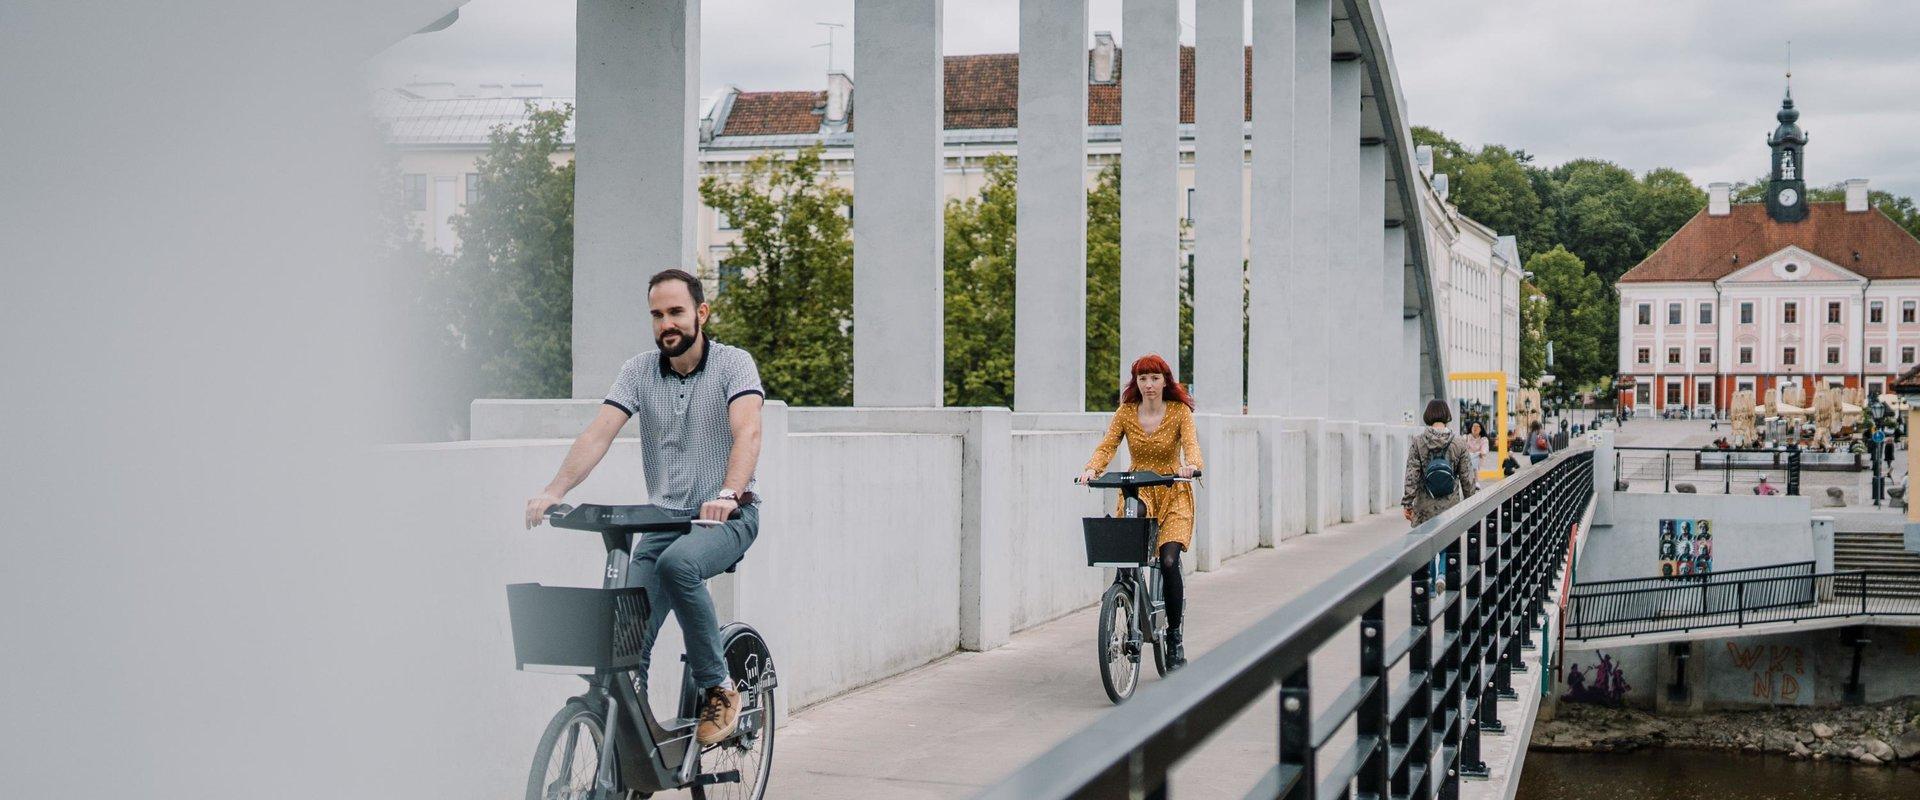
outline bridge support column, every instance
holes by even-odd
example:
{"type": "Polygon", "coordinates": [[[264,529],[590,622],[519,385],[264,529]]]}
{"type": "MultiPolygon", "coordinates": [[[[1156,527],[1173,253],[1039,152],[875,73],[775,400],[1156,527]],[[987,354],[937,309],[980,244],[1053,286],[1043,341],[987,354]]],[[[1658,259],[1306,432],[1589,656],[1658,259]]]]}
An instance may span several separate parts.
{"type": "Polygon", "coordinates": [[[1386,164],[1384,139],[1361,140],[1359,151],[1359,204],[1354,221],[1358,243],[1354,275],[1361,312],[1353,324],[1364,327],[1364,334],[1353,338],[1361,344],[1363,356],[1359,364],[1367,365],[1367,369],[1355,370],[1365,394],[1359,408],[1365,421],[1380,422],[1394,418],[1391,382],[1367,379],[1366,372],[1389,365],[1386,333],[1398,333],[1397,314],[1390,313],[1399,309],[1399,298],[1387,295],[1382,232],[1384,223],[1386,164]]]}
{"type": "Polygon", "coordinates": [[[855,142],[854,239],[854,403],[858,406],[938,407],[943,404],[944,149],[942,23],[943,0],[855,0],[855,64],[862,110],[855,142]]]}
{"type": "Polygon", "coordinates": [[[1179,66],[1177,5],[1159,0],[1123,0],[1122,24],[1126,42],[1123,65],[1122,100],[1125,111],[1121,125],[1121,373],[1118,380],[1125,381],[1131,361],[1146,353],[1159,353],[1179,374],[1179,241],[1178,174],[1179,66]]]}
{"type": "MultiPolygon", "coordinates": [[[[1302,279],[1300,260],[1291,250],[1295,229],[1293,210],[1297,189],[1293,172],[1296,163],[1314,163],[1295,151],[1296,129],[1302,122],[1295,104],[1295,11],[1286,2],[1255,2],[1252,7],[1252,140],[1251,243],[1248,266],[1249,302],[1247,379],[1249,409],[1254,413],[1310,417],[1324,416],[1326,408],[1315,392],[1323,392],[1324,326],[1314,314],[1325,303],[1324,293],[1302,279]]],[[[1330,15],[1320,30],[1329,31],[1330,15]]]]}
{"type": "Polygon", "coordinates": [[[1014,410],[1021,412],[1080,412],[1085,410],[1086,170],[1087,49],[1087,0],[1024,0],[1020,3],[1017,191],[1016,316],[1014,410]]]}
{"type": "Polygon", "coordinates": [[[700,0],[662,0],[645,3],[578,0],[575,234],[572,328],[572,396],[578,398],[602,398],[624,362],[652,341],[646,311],[647,280],[656,272],[673,267],[694,270],[695,172],[697,165],[700,0]]]}
{"type": "Polygon", "coordinates": [[[1193,298],[1193,374],[1200,411],[1239,415],[1245,406],[1242,365],[1245,237],[1243,226],[1245,142],[1245,68],[1243,0],[1197,0],[1196,13],[1195,79],[1196,173],[1194,197],[1195,255],[1193,298]]]}
{"type": "Polygon", "coordinates": [[[1403,223],[1395,221],[1383,230],[1381,250],[1384,274],[1382,299],[1386,313],[1379,341],[1382,352],[1380,363],[1387,374],[1380,383],[1384,391],[1385,421],[1394,424],[1402,423],[1417,404],[1418,366],[1415,356],[1408,353],[1405,340],[1406,312],[1405,289],[1406,231],[1403,223]]]}
{"type": "Polygon", "coordinates": [[[1365,311],[1374,298],[1365,296],[1369,283],[1364,276],[1374,274],[1377,262],[1363,261],[1361,167],[1360,151],[1362,63],[1355,54],[1338,54],[1331,66],[1331,97],[1329,166],[1331,193],[1327,204],[1331,212],[1331,258],[1327,269],[1331,279],[1328,292],[1314,299],[1328,308],[1332,315],[1328,331],[1331,341],[1326,355],[1330,359],[1329,382],[1333,392],[1329,407],[1334,416],[1349,419],[1366,419],[1378,388],[1364,378],[1363,366],[1368,363],[1365,342],[1372,332],[1365,311]]]}

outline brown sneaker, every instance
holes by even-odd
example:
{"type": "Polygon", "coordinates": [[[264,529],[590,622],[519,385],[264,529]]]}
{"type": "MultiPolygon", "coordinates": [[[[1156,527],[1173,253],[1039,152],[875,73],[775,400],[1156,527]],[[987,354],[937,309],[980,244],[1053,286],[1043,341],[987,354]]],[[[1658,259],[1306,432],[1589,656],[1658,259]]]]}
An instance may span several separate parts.
{"type": "Polygon", "coordinates": [[[724,686],[708,688],[700,713],[696,734],[697,743],[704,745],[710,745],[724,740],[736,730],[741,705],[738,693],[724,686]]]}

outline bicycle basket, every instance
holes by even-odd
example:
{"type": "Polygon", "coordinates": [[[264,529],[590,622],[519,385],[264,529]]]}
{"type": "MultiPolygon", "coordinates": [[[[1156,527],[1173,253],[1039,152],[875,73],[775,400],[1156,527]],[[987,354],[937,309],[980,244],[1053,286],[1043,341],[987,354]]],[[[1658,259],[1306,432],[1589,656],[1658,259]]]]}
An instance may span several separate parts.
{"type": "Polygon", "coordinates": [[[1109,567],[1138,567],[1152,563],[1158,535],[1157,521],[1152,518],[1129,518],[1097,517],[1083,519],[1083,529],[1087,554],[1088,566],[1109,567]]]}
{"type": "Polygon", "coordinates": [[[585,674],[603,670],[629,669],[638,665],[642,651],[642,641],[650,609],[644,588],[602,589],[546,586],[537,584],[515,584],[507,586],[510,620],[517,669],[525,670],[531,665],[543,671],[558,671],[585,674]]]}

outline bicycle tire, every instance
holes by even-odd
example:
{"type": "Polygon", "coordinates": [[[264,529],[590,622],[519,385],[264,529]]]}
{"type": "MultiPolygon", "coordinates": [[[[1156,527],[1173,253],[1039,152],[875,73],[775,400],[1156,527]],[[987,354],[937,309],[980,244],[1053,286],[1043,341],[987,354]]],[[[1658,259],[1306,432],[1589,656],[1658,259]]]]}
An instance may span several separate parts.
{"type": "Polygon", "coordinates": [[[1135,626],[1133,599],[1129,589],[1117,583],[1107,589],[1102,600],[1096,652],[1103,688],[1112,703],[1120,704],[1129,698],[1139,682],[1140,666],[1137,652],[1128,654],[1126,645],[1135,626]],[[1125,623],[1126,629],[1116,631],[1116,616],[1125,623]]]}
{"type": "Polygon", "coordinates": [[[722,633],[724,653],[733,687],[742,694],[743,714],[757,714],[760,718],[752,734],[734,737],[703,749],[700,762],[703,771],[718,772],[734,769],[741,770],[741,782],[690,787],[692,800],[763,800],[770,776],[777,723],[773,660],[763,638],[752,628],[742,623],[732,623],[722,633]],[[752,767],[752,786],[746,786],[748,765],[752,767]]]}
{"type": "MultiPolygon", "coordinates": [[[[557,795],[550,795],[548,791],[551,781],[548,776],[561,737],[571,731],[584,730],[588,732],[589,742],[584,750],[578,748],[579,740],[575,738],[570,740],[575,754],[591,753],[591,764],[585,773],[586,786],[573,786],[578,781],[568,780],[569,792],[590,789],[599,765],[599,749],[605,727],[602,715],[577,702],[568,702],[551,720],[539,741],[529,775],[526,794],[527,800],[550,800],[557,795]]],[[[569,761],[563,763],[571,774],[579,774],[569,761]]]]}

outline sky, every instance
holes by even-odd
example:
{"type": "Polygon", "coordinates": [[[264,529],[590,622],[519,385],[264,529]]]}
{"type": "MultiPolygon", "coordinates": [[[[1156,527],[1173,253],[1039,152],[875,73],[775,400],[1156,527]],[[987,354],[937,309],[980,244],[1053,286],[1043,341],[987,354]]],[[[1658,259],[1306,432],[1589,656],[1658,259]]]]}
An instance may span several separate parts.
{"type": "MultiPolygon", "coordinates": [[[[1615,0],[1603,3],[1550,0],[1381,0],[1411,122],[1438,129],[1471,147],[1490,142],[1527,150],[1544,166],[1588,156],[1608,160],[1638,171],[1665,166],[1683,170],[1697,182],[1753,180],[1768,169],[1764,135],[1774,126],[1792,40],[1795,99],[1810,137],[1805,164],[1809,183],[1824,185],[1848,178],[1867,177],[1875,188],[1920,198],[1920,46],[1920,0],[1615,0]]],[[[573,95],[573,0],[472,0],[451,29],[409,38],[375,59],[368,69],[376,86],[416,81],[542,83],[547,95],[573,95]]],[[[702,12],[702,92],[710,95],[728,83],[748,90],[825,88],[828,30],[816,21],[848,25],[835,33],[835,66],[851,71],[853,0],[705,0],[702,12]]],[[[946,0],[943,47],[950,54],[1017,51],[1018,0],[946,0]]],[[[1090,30],[1112,30],[1124,46],[1119,0],[1090,0],[1090,30]]],[[[1180,0],[1184,42],[1192,42],[1193,0],[1180,0]]]]}

